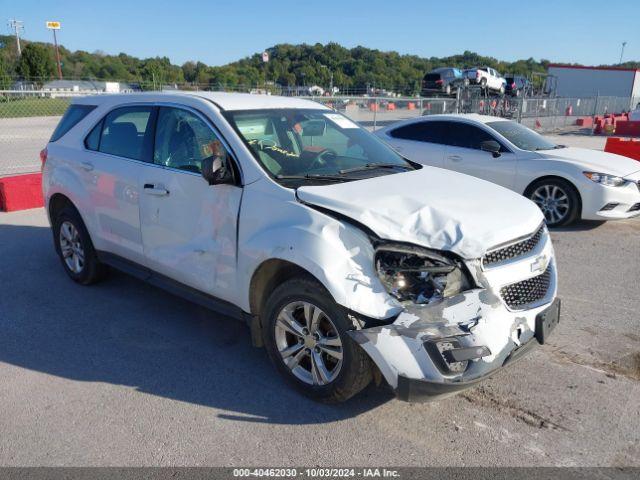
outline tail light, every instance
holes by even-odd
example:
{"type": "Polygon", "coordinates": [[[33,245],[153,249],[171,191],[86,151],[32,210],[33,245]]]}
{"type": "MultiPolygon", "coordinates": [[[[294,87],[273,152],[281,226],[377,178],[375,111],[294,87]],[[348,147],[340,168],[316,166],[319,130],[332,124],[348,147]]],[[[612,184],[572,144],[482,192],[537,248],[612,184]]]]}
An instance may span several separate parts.
{"type": "Polygon", "coordinates": [[[481,76],[480,72],[478,69],[476,72],[476,77],[478,80],[481,76]]]}
{"type": "Polygon", "coordinates": [[[435,83],[440,85],[441,84],[443,83],[443,80],[441,79],[437,79],[435,83]]]}
{"type": "Polygon", "coordinates": [[[516,86],[515,82],[511,84],[511,88],[514,89],[516,88],[516,86]]]}
{"type": "Polygon", "coordinates": [[[47,148],[45,148],[40,151],[41,171],[44,169],[45,164],[47,160],[48,153],[47,148]]]}

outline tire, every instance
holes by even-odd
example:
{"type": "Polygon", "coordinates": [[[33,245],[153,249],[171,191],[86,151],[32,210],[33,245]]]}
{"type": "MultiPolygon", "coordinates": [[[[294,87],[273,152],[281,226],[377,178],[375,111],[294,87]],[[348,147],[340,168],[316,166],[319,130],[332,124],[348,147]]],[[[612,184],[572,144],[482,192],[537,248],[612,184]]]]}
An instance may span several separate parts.
{"type": "Polygon", "coordinates": [[[501,85],[500,89],[499,90],[500,95],[504,95],[505,91],[505,89],[504,85],[501,85]]]}
{"type": "Polygon", "coordinates": [[[451,85],[449,84],[447,84],[444,90],[444,93],[448,95],[450,95],[452,90],[451,89],[451,85]]]}
{"type": "Polygon", "coordinates": [[[482,78],[480,82],[480,85],[482,89],[486,89],[487,87],[487,80],[486,78],[482,78]]]}
{"type": "Polygon", "coordinates": [[[276,288],[267,300],[262,318],[264,342],[271,361],[288,382],[305,395],[314,399],[328,403],[336,403],[345,401],[358,393],[368,385],[372,378],[372,364],[367,354],[352,339],[346,332],[353,328],[343,307],[338,306],[321,284],[314,280],[302,276],[287,281],[276,288]],[[311,331],[305,330],[309,324],[304,320],[315,317],[315,326],[311,322],[311,331]],[[318,365],[318,356],[324,369],[324,374],[312,372],[323,372],[322,368],[314,369],[314,365],[318,365]],[[314,332],[318,332],[320,336],[312,340],[314,332]],[[335,358],[341,354],[341,359],[335,358]]]}
{"type": "Polygon", "coordinates": [[[550,227],[559,227],[568,225],[574,222],[579,218],[581,209],[581,203],[579,194],[575,187],[569,182],[565,180],[552,178],[553,179],[543,179],[535,182],[525,191],[525,196],[538,205],[544,214],[546,223],[550,227]],[[545,203],[545,200],[555,200],[556,202],[549,201],[545,203]]]}
{"type": "Polygon", "coordinates": [[[67,206],[53,219],[53,232],[55,249],[66,272],[73,281],[83,285],[89,285],[103,279],[107,271],[106,266],[98,261],[93,245],[87,230],[77,210],[71,206],[67,206]]]}

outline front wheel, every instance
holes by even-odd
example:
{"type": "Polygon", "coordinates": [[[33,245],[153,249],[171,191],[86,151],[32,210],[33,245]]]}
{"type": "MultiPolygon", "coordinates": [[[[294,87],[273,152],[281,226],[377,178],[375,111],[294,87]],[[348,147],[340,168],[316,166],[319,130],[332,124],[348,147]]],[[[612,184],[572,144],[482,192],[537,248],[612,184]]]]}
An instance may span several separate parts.
{"type": "Polygon", "coordinates": [[[560,179],[548,179],[536,182],[529,188],[525,194],[528,198],[538,205],[544,215],[546,223],[549,227],[557,227],[571,224],[578,218],[580,211],[580,202],[579,195],[574,186],[568,182],[560,179]]]}
{"type": "Polygon", "coordinates": [[[353,329],[343,308],[336,304],[323,286],[313,280],[305,278],[295,278],[284,283],[275,289],[265,305],[263,320],[265,343],[269,357],[281,374],[302,393],[315,399],[330,403],[345,401],[359,392],[369,384],[372,378],[372,366],[369,357],[350,337],[346,331],[353,329]]]}

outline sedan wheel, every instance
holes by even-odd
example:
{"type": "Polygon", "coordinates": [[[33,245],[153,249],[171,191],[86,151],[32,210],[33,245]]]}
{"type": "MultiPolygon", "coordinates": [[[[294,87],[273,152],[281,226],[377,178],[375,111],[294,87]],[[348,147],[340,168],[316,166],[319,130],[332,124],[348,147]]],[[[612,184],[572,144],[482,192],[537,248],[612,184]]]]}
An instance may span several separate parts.
{"type": "Polygon", "coordinates": [[[568,193],[563,190],[559,185],[542,185],[536,188],[531,195],[531,199],[539,206],[543,213],[547,224],[552,225],[557,225],[561,224],[565,221],[571,210],[570,199],[568,193]]]}
{"type": "Polygon", "coordinates": [[[282,308],[277,317],[275,328],[275,343],[283,362],[295,377],[309,385],[326,385],[332,382],[338,375],[342,366],[343,348],[341,340],[335,325],[328,315],[318,307],[306,301],[296,301],[288,304],[282,308]]]}

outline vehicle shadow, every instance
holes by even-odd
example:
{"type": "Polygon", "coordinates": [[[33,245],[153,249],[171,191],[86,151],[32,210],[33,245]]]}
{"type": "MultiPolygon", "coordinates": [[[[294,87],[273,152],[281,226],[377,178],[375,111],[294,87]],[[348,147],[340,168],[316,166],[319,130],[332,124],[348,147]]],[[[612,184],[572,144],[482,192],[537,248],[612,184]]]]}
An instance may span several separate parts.
{"type": "Polygon", "coordinates": [[[560,227],[555,227],[550,229],[551,232],[560,232],[583,231],[587,231],[595,229],[605,224],[607,221],[597,220],[579,220],[568,226],[560,227]]]}
{"type": "Polygon", "coordinates": [[[223,317],[121,273],[113,272],[104,282],[88,287],[78,286],[66,276],[53,250],[50,230],[44,227],[0,225],[0,241],[3,246],[0,267],[0,362],[76,381],[89,382],[104,382],[132,387],[140,392],[220,409],[219,417],[234,420],[283,424],[311,424],[337,421],[356,416],[389,401],[393,396],[387,389],[371,387],[344,404],[326,405],[309,400],[292,389],[271,366],[265,351],[251,346],[248,328],[239,321],[223,317]]]}

